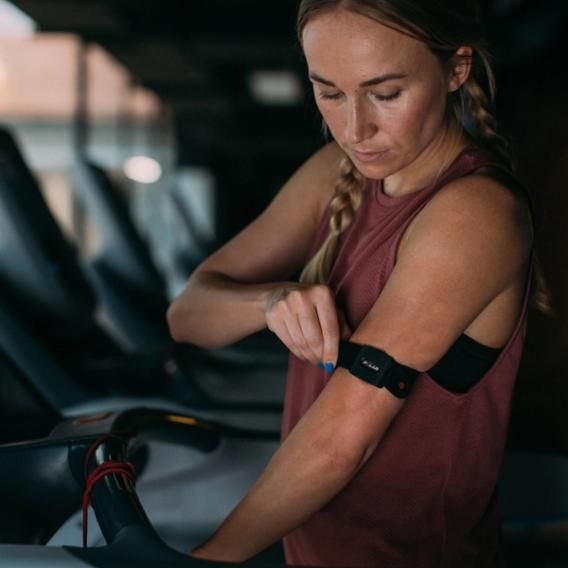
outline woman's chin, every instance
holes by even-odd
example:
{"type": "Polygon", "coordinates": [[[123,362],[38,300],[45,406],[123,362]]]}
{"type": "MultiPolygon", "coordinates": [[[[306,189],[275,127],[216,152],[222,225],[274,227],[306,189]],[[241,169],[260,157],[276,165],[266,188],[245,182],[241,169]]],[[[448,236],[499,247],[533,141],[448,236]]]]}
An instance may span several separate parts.
{"type": "Polygon", "coordinates": [[[354,157],[351,157],[351,159],[358,171],[365,177],[371,179],[383,179],[388,176],[391,172],[391,168],[384,163],[380,163],[367,161],[361,161],[354,157]]]}

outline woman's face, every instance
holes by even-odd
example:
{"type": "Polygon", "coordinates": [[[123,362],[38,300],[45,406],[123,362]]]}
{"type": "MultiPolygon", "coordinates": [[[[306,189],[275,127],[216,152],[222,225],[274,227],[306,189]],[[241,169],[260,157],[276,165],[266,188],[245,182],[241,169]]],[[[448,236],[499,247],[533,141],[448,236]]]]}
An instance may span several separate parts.
{"type": "Polygon", "coordinates": [[[318,107],[335,140],[351,158],[359,171],[368,178],[381,179],[404,170],[441,138],[445,129],[444,119],[449,80],[440,62],[426,45],[365,16],[341,9],[314,18],[305,26],[302,37],[304,50],[318,107]]]}

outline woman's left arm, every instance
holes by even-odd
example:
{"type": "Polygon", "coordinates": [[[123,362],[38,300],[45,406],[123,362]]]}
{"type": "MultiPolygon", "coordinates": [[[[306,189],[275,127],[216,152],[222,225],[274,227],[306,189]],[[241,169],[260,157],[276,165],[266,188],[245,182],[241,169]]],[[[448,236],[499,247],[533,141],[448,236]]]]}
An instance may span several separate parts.
{"type": "MultiPolygon", "coordinates": [[[[512,286],[524,283],[531,245],[528,215],[525,205],[507,189],[484,176],[471,176],[449,185],[437,194],[412,225],[400,249],[396,266],[379,298],[351,337],[352,342],[370,345],[386,352],[400,363],[421,371],[431,368],[443,355],[457,338],[495,298],[512,286]]],[[[325,388],[276,453],[262,475],[209,541],[194,551],[196,557],[225,561],[245,561],[301,525],[345,487],[377,447],[386,430],[405,403],[384,389],[379,389],[358,379],[342,368],[336,368],[325,388]]]]}
{"type": "Polygon", "coordinates": [[[324,390],[306,414],[299,422],[276,453],[261,476],[247,495],[223,523],[209,542],[193,552],[196,557],[222,561],[244,561],[266,548],[300,525],[329,501],[349,482],[370,453],[374,439],[378,440],[403,403],[389,393],[385,393],[362,381],[354,381],[351,375],[343,369],[337,369],[324,390]],[[364,431],[368,439],[364,440],[364,431]]]}

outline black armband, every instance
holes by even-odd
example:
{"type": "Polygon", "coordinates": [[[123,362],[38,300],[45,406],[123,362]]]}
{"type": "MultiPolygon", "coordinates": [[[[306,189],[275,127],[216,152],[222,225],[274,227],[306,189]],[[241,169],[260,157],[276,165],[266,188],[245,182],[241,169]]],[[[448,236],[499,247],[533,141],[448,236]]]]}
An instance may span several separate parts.
{"type": "Polygon", "coordinates": [[[385,388],[397,398],[405,398],[409,395],[419,371],[398,363],[395,359],[382,350],[366,345],[362,345],[346,341],[341,341],[339,347],[339,353],[337,365],[347,369],[350,373],[366,382],[379,388],[385,388]]]}

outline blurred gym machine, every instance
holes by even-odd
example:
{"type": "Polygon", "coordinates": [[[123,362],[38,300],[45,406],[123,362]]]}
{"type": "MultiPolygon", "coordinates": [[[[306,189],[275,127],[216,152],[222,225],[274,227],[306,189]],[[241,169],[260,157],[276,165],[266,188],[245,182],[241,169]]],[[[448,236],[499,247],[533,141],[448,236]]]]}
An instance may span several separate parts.
{"type": "MultiPolygon", "coordinates": [[[[0,514],[0,566],[181,566],[211,565],[187,557],[189,550],[204,540],[244,494],[278,445],[278,434],[232,427],[204,420],[192,415],[140,408],[117,412],[109,411],[67,419],[36,390],[16,363],[0,348],[0,472],[0,498],[3,505],[0,514]],[[82,515],[82,508],[86,511],[85,490],[88,494],[99,526],[82,515]],[[135,478],[140,478],[141,500],[134,485],[135,478]],[[115,468],[107,475],[100,475],[108,467],[115,468]],[[88,548],[80,548],[82,534],[88,548]]],[[[274,547],[255,560],[274,560],[273,566],[280,565],[281,549],[274,547]]]]}
{"type": "Polygon", "coordinates": [[[0,306],[0,351],[8,353],[0,370],[2,454],[7,462],[4,505],[3,540],[13,545],[0,547],[0,562],[68,565],[81,566],[88,562],[103,566],[133,563],[159,565],[167,560],[168,565],[197,565],[169,548],[153,533],[136,499],[127,501],[127,520],[123,522],[124,505],[115,511],[109,498],[107,509],[101,513],[117,529],[108,548],[73,552],[73,548],[23,546],[14,543],[46,543],[65,520],[64,534],[56,533],[54,537],[60,545],[74,543],[79,531],[73,514],[80,501],[80,483],[71,477],[77,473],[75,438],[80,446],[82,434],[69,433],[55,441],[52,429],[68,415],[67,424],[89,424],[119,408],[132,407],[142,402],[165,410],[143,411],[167,416],[166,422],[183,428],[207,417],[224,420],[226,425],[208,425],[226,432],[241,433],[216,447],[211,460],[195,457],[200,445],[176,444],[176,435],[168,434],[161,446],[154,441],[150,448],[151,480],[146,493],[165,537],[189,546],[192,533],[196,543],[212,531],[251,484],[278,445],[279,411],[259,412],[261,404],[218,404],[188,388],[187,377],[179,376],[171,353],[151,352],[125,354],[97,324],[93,317],[97,302],[82,272],[72,246],[66,241],[48,211],[35,182],[10,134],[0,132],[0,269],[3,294],[0,306]],[[183,528],[173,522],[183,504],[197,515],[183,528]],[[199,418],[187,415],[189,403],[200,408],[199,418]],[[79,418],[88,408],[96,408],[99,414],[87,419],[79,418]],[[163,496],[173,493],[174,506],[163,505],[163,496]],[[173,454],[175,467],[169,461],[173,454]]]}
{"type": "MultiPolygon", "coordinates": [[[[54,361],[50,367],[71,378],[68,382],[73,383],[74,399],[87,400],[102,396],[153,396],[194,407],[251,413],[262,411],[271,412],[273,423],[278,422],[283,396],[285,372],[279,365],[259,365],[229,357],[221,357],[191,346],[172,343],[126,352],[96,321],[97,300],[80,266],[74,249],[64,236],[49,212],[35,179],[25,163],[13,138],[7,130],[0,130],[0,286],[5,307],[26,330],[28,347],[23,349],[24,342],[16,340],[16,333],[7,333],[7,325],[2,330],[6,350],[26,360],[28,365],[49,357],[54,361]]],[[[36,372],[38,380],[46,390],[61,390],[50,386],[50,375],[39,368],[36,372]]]]}
{"type": "MultiPolygon", "coordinates": [[[[164,315],[169,303],[166,291],[166,282],[156,267],[147,244],[134,223],[122,190],[109,174],[82,153],[77,153],[74,162],[74,187],[78,200],[90,222],[96,226],[101,240],[94,256],[83,263],[88,277],[96,292],[103,309],[120,335],[125,338],[126,346],[134,349],[154,346],[171,342],[164,315]]],[[[254,366],[265,366],[285,371],[287,364],[287,351],[274,334],[264,330],[242,340],[233,346],[216,350],[216,356],[243,363],[247,361],[254,366]]],[[[180,202],[180,196],[172,192],[176,205],[191,229],[190,215],[180,202]]],[[[202,252],[212,252],[212,242],[200,244],[202,252]]]]}
{"type": "MultiPolygon", "coordinates": [[[[11,546],[0,545],[0,565],[17,566],[17,562],[70,562],[68,554],[99,566],[110,566],[112,558],[128,566],[130,561],[149,565],[177,561],[168,546],[178,550],[197,544],[210,533],[251,484],[278,445],[278,433],[260,429],[244,429],[205,420],[198,415],[155,408],[133,408],[115,411],[101,409],[94,415],[76,413],[65,421],[59,411],[27,375],[30,361],[8,357],[1,346],[0,352],[0,498],[3,504],[0,520],[0,541],[11,546]],[[94,493],[93,505],[101,527],[100,538],[92,522],[89,544],[99,546],[103,536],[109,546],[85,551],[69,546],[79,542],[81,533],[79,508],[83,486],[82,469],[88,448],[104,435],[111,435],[106,448],[96,454],[98,466],[112,455],[113,461],[133,460],[140,475],[140,504],[126,473],[104,480],[94,493]],[[148,518],[156,521],[156,530],[149,526],[148,518]],[[137,555],[144,550],[145,560],[137,555]],[[143,511],[148,504],[148,516],[143,511]]],[[[566,556],[554,538],[560,522],[568,520],[568,493],[564,490],[568,467],[565,457],[553,452],[508,450],[499,484],[503,515],[504,536],[508,555],[517,559],[529,553],[550,567],[562,566],[566,556]]],[[[48,360],[32,358],[44,373],[51,373],[48,360]]],[[[12,325],[4,332],[20,343],[23,338],[12,325]]],[[[0,315],[4,328],[9,321],[5,310],[0,315]]],[[[59,397],[65,396],[65,389],[55,390],[59,397]]],[[[84,566],[73,559],[73,563],[60,565],[84,566]]],[[[29,344],[22,343],[22,349],[27,351],[29,344]]]]}

